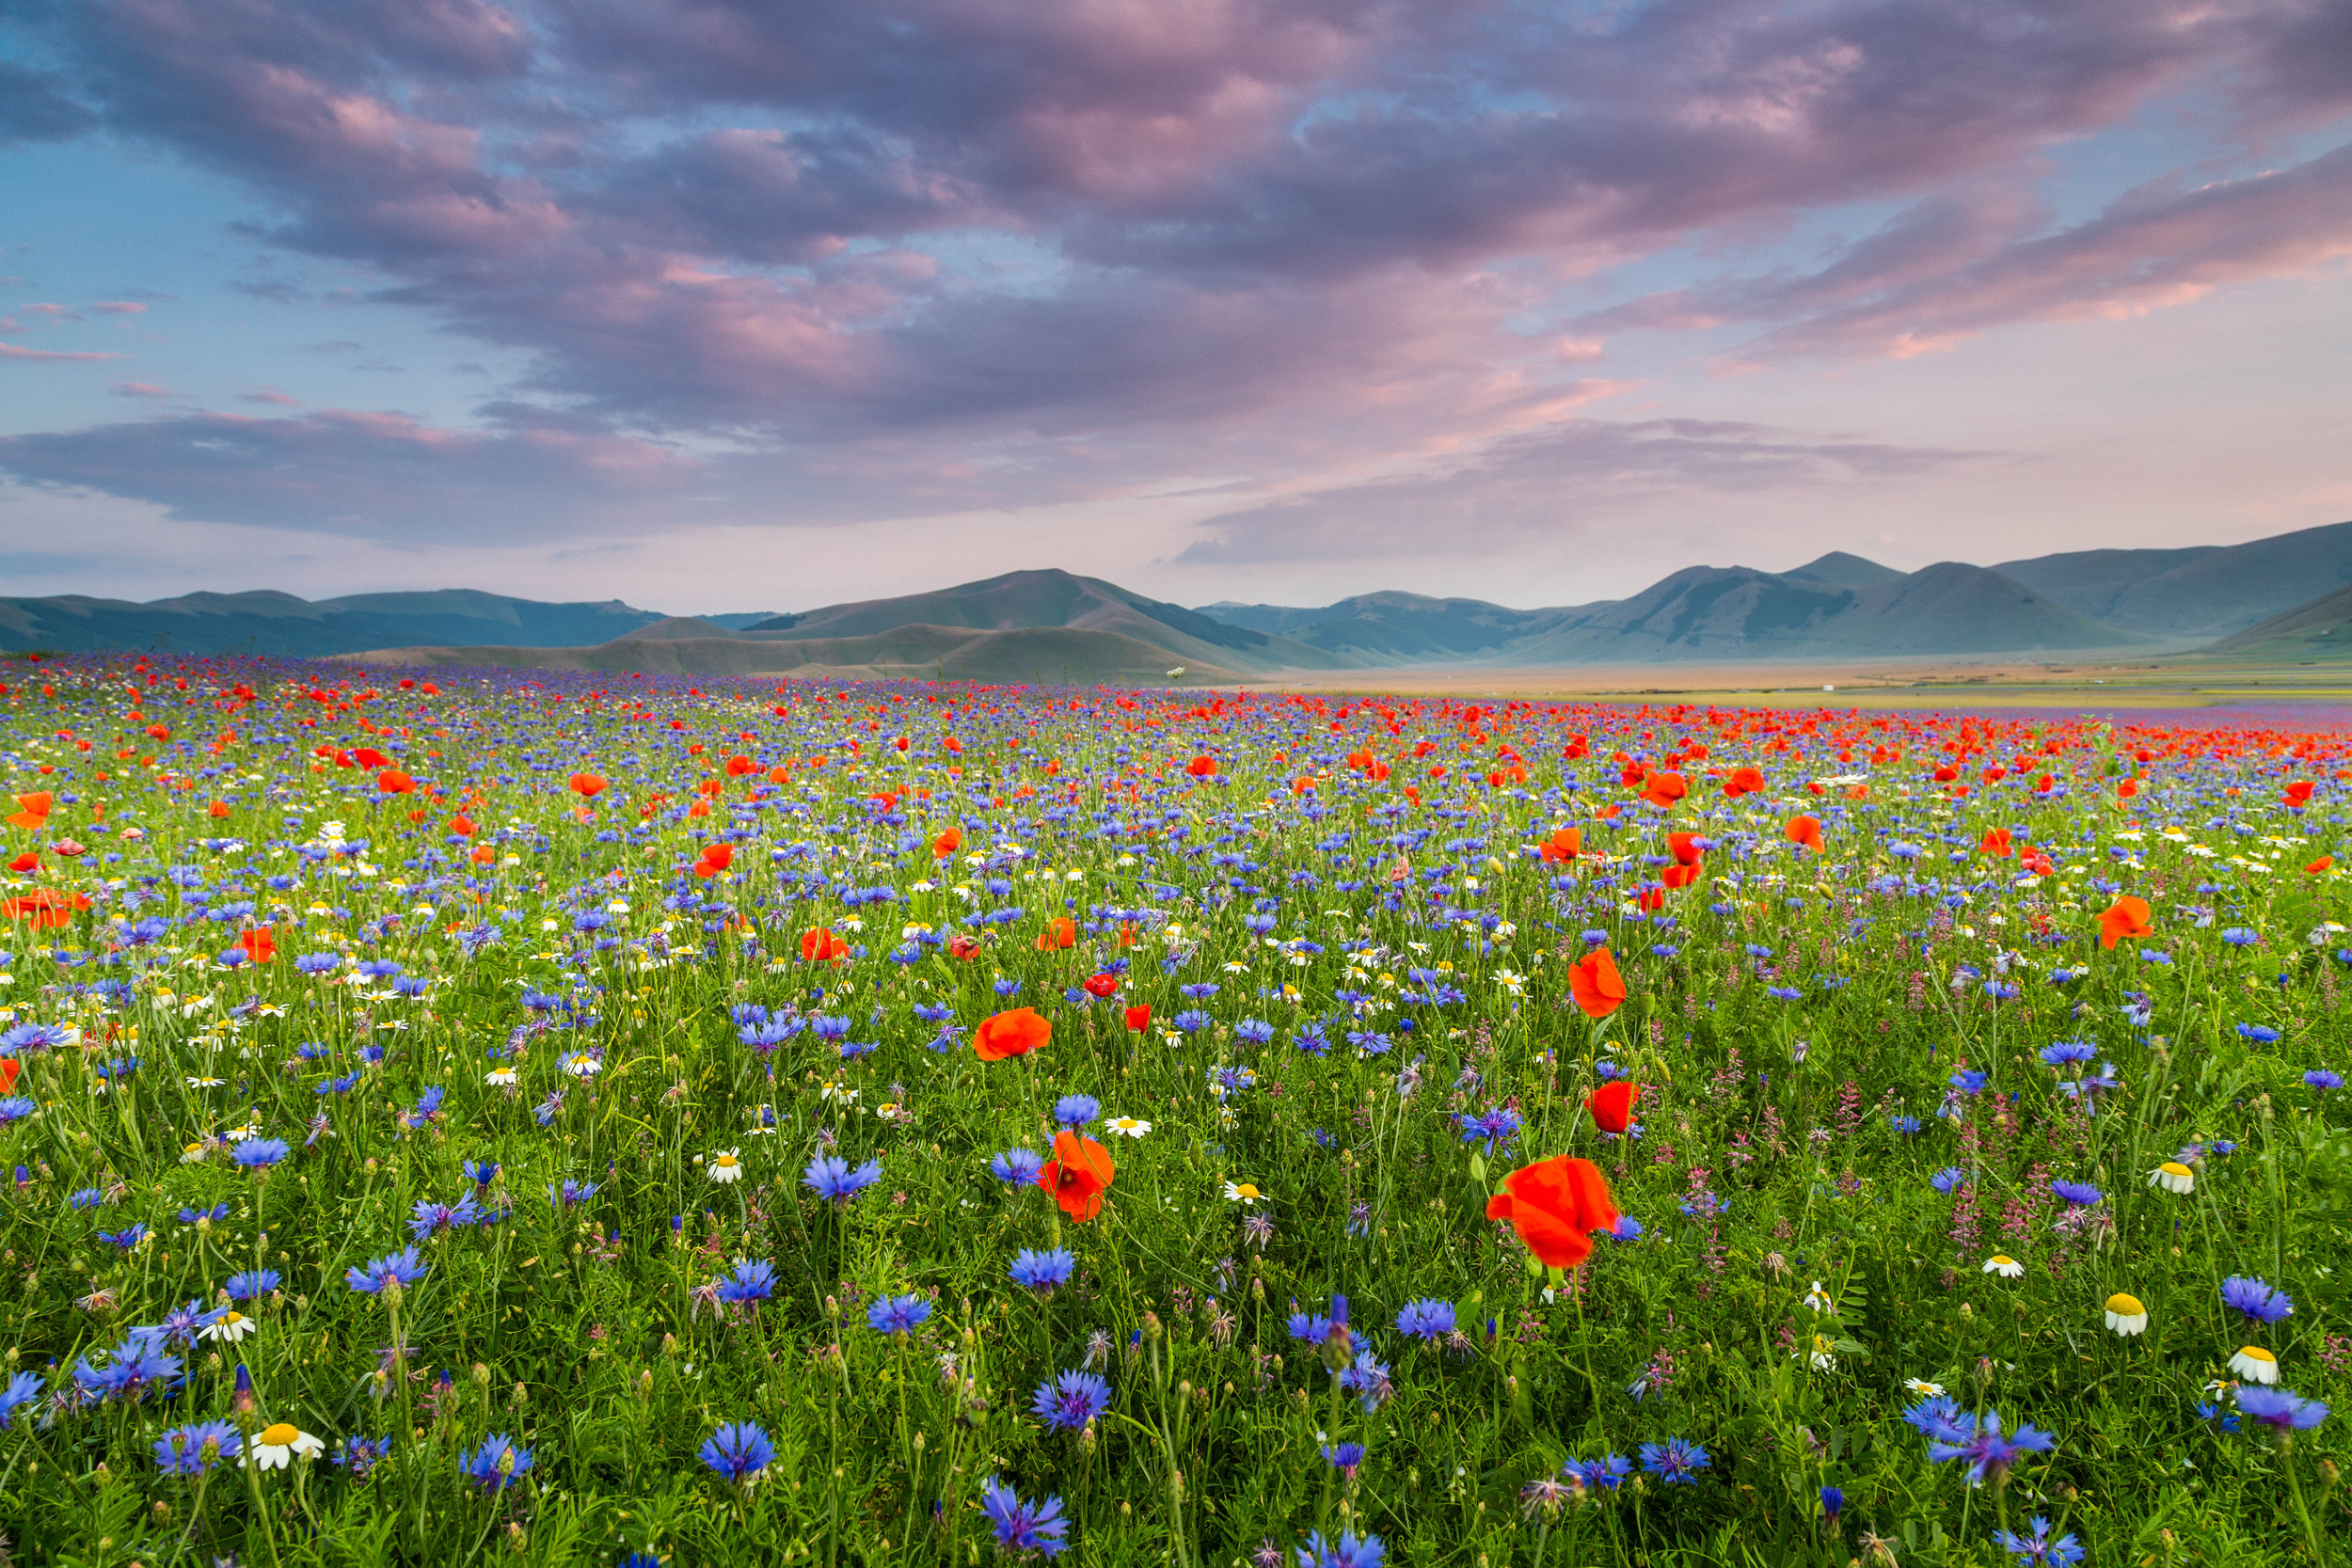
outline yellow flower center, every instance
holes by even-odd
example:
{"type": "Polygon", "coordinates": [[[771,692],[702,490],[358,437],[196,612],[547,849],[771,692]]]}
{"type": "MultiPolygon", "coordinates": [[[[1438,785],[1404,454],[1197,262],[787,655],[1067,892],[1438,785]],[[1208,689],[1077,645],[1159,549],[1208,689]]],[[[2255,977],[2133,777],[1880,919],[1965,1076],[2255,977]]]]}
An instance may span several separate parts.
{"type": "Polygon", "coordinates": [[[2178,1162],[2164,1162],[2159,1168],[2164,1174],[2175,1177],[2190,1177],[2194,1174],[2189,1167],[2178,1162]]]}
{"type": "Polygon", "coordinates": [[[2246,1346],[2241,1348],[2239,1354],[2256,1361],[2275,1363],[2276,1357],[2263,1347],[2246,1346]]]}
{"type": "Polygon", "coordinates": [[[722,1154],[717,1157],[714,1163],[719,1168],[732,1168],[739,1163],[736,1157],[730,1154],[722,1154]]]}
{"type": "Polygon", "coordinates": [[[244,1315],[235,1311],[230,1310],[224,1313],[218,1321],[224,1326],[233,1327],[245,1321],[244,1315]]]}
{"type": "Polygon", "coordinates": [[[257,1440],[262,1447],[288,1447],[299,1436],[298,1430],[293,1424],[281,1422],[272,1425],[260,1433],[257,1440]]]}
{"type": "Polygon", "coordinates": [[[1237,1185],[1236,1192],[1239,1196],[1248,1199],[1255,1199],[1261,1196],[1260,1191],[1253,1184],[1245,1183],[1237,1185]]]}
{"type": "Polygon", "coordinates": [[[1995,1255],[1989,1260],[1996,1266],[2010,1266],[2013,1265],[2014,1260],[2006,1255],[1995,1255]]]}
{"type": "Polygon", "coordinates": [[[2117,1293],[2109,1297],[2106,1305],[2106,1310],[2123,1316],[2136,1316],[2144,1314],[2146,1308],[2138,1299],[2126,1293],[2117,1293]]]}

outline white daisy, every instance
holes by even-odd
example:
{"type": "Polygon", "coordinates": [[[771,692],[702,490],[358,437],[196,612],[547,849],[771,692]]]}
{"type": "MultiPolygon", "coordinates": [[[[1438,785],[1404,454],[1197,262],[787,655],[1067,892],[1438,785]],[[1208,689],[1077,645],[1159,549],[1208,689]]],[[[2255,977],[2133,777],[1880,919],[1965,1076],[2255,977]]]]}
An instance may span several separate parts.
{"type": "Polygon", "coordinates": [[[2281,1375],[2275,1354],[2261,1347],[2244,1346],[2233,1356],[2228,1364],[2231,1370],[2249,1381],[2267,1386],[2276,1385],[2281,1375]]]}
{"type": "Polygon", "coordinates": [[[223,1309],[214,1321],[200,1331],[200,1338],[234,1343],[241,1341],[254,1332],[259,1326],[255,1320],[232,1309],[223,1309]]]}
{"type": "Polygon", "coordinates": [[[2143,1304],[2131,1294],[2118,1292],[2107,1298],[2105,1307],[2105,1325],[2120,1336],[2135,1336],[2145,1332],[2149,1323],[2149,1315],[2143,1304]]]}
{"type": "Polygon", "coordinates": [[[1152,1130],[1152,1123],[1130,1117],[1120,1117],[1108,1119],[1104,1125],[1109,1132],[1139,1139],[1152,1130]]]}
{"type": "Polygon", "coordinates": [[[325,1451],[325,1443],[317,1436],[302,1432],[291,1423],[279,1422],[264,1429],[253,1437],[249,1450],[251,1461],[263,1469],[285,1468],[295,1454],[310,1460],[325,1451]]]}
{"type": "Polygon", "coordinates": [[[1996,1254],[1987,1259],[1981,1267],[1981,1272],[1997,1275],[2005,1278],[2013,1279],[2022,1277],[2025,1272],[2024,1264],[2006,1255],[1996,1254]]]}
{"type": "Polygon", "coordinates": [[[1264,1196],[1253,1183],[1238,1183],[1229,1180],[1224,1183],[1224,1196],[1227,1200],[1252,1206],[1263,1200],[1264,1196]]]}
{"type": "Polygon", "coordinates": [[[730,1148],[719,1151],[708,1162],[708,1173],[712,1180],[723,1184],[734,1182],[741,1179],[744,1170],[737,1149],[730,1148]]]}
{"type": "Polygon", "coordinates": [[[2159,1165],[2149,1177],[2149,1185],[2161,1187],[2171,1194],[2186,1195],[2193,1191],[2195,1183],[2194,1172],[2183,1163],[2168,1161],[2159,1165]]]}

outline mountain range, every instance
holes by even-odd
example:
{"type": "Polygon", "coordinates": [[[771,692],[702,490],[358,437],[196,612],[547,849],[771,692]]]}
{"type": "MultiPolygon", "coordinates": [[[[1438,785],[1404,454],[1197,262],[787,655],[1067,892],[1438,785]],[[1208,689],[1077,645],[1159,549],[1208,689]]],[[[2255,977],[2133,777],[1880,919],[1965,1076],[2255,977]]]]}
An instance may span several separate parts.
{"type": "Polygon", "coordinates": [[[101,650],[362,657],[371,661],[525,666],[691,673],[930,676],[981,680],[1158,681],[1181,665],[1194,680],[1236,680],[1283,672],[1439,665],[1513,667],[2192,651],[2300,657],[2352,657],[2352,521],[2227,546],[2070,552],[1982,566],[1946,562],[1907,574],[1842,551],[1776,574],[1744,566],[1683,568],[1629,598],[1530,610],[1397,592],[1364,594],[1316,608],[1222,602],[1189,609],[1057,569],[1020,571],[940,591],[787,612],[670,617],[618,602],[550,604],[470,591],[369,594],[314,602],[279,593],[197,594],[146,604],[76,596],[0,599],[0,650],[101,650]]]}

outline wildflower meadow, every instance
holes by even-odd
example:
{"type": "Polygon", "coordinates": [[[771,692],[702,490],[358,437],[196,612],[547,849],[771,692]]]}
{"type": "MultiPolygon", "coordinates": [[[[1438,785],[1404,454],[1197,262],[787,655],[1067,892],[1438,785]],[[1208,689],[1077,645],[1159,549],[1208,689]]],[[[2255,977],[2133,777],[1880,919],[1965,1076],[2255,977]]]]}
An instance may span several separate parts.
{"type": "Polygon", "coordinates": [[[1297,1565],[2325,1563],[2352,1556],[2343,1445],[2352,1162],[2343,825],[2352,727],[2086,718],[583,675],[119,656],[0,664],[0,1557],[52,1564],[711,1563],[1297,1565]]]}

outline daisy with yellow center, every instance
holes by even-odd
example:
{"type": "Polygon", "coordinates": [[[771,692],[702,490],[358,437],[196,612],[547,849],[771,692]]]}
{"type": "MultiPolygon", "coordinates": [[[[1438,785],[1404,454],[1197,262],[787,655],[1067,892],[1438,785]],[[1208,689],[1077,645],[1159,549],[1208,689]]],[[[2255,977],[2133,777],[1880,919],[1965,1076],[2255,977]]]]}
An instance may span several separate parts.
{"type": "Polygon", "coordinates": [[[1120,1117],[1108,1119],[1105,1125],[1110,1132],[1134,1138],[1139,1138],[1150,1132],[1152,1123],[1130,1117],[1120,1117]]]}
{"type": "Polygon", "coordinates": [[[2190,1166],[2176,1161],[2168,1161],[2159,1165],[2150,1176],[2148,1184],[2179,1195],[2186,1195],[2194,1191],[2195,1176],[2190,1166]]]}
{"type": "Polygon", "coordinates": [[[1926,1398],[1940,1396],[1945,1392],[1943,1386],[1928,1380],[1913,1378],[1906,1380],[1904,1386],[1908,1391],[1915,1396],[1926,1398]]]}
{"type": "Polygon", "coordinates": [[[1237,1183],[1228,1180],[1224,1186],[1224,1196],[1227,1200],[1252,1206],[1263,1200],[1264,1195],[1253,1184],[1246,1182],[1237,1183]]]}
{"type": "Polygon", "coordinates": [[[290,1423],[280,1422],[272,1425],[254,1434],[249,1450],[252,1461],[262,1469],[285,1468],[297,1454],[307,1460],[315,1458],[325,1450],[325,1443],[316,1436],[301,1431],[290,1423]]]}
{"type": "Polygon", "coordinates": [[[256,1321],[233,1309],[225,1309],[199,1332],[204,1338],[235,1343],[241,1341],[254,1332],[259,1326],[256,1321]]]}
{"type": "Polygon", "coordinates": [[[720,1151],[709,1161],[708,1171],[711,1180],[722,1184],[732,1183],[741,1179],[744,1169],[737,1150],[732,1148],[720,1151]]]}
{"type": "Polygon", "coordinates": [[[2010,1279],[2021,1278],[2025,1272],[2024,1264],[2006,1255],[1996,1254],[1987,1259],[1981,1267],[1981,1272],[2010,1279]]]}
{"type": "Polygon", "coordinates": [[[563,1069],[569,1074],[582,1079],[593,1076],[601,1071],[601,1062],[593,1055],[584,1052],[571,1054],[563,1059],[563,1069]]]}
{"type": "Polygon", "coordinates": [[[2280,1373],[2275,1354],[2261,1347],[2244,1346],[2229,1361],[2229,1369],[2248,1381],[2267,1386],[2278,1384],[2280,1373]]]}
{"type": "Polygon", "coordinates": [[[2105,1318],[2106,1328],[2120,1336],[2135,1336],[2144,1333],[2148,1325],[2149,1316],[2143,1304],[2137,1298],[2127,1293],[2119,1292],[2110,1296],[2106,1302],[2105,1318]]]}

